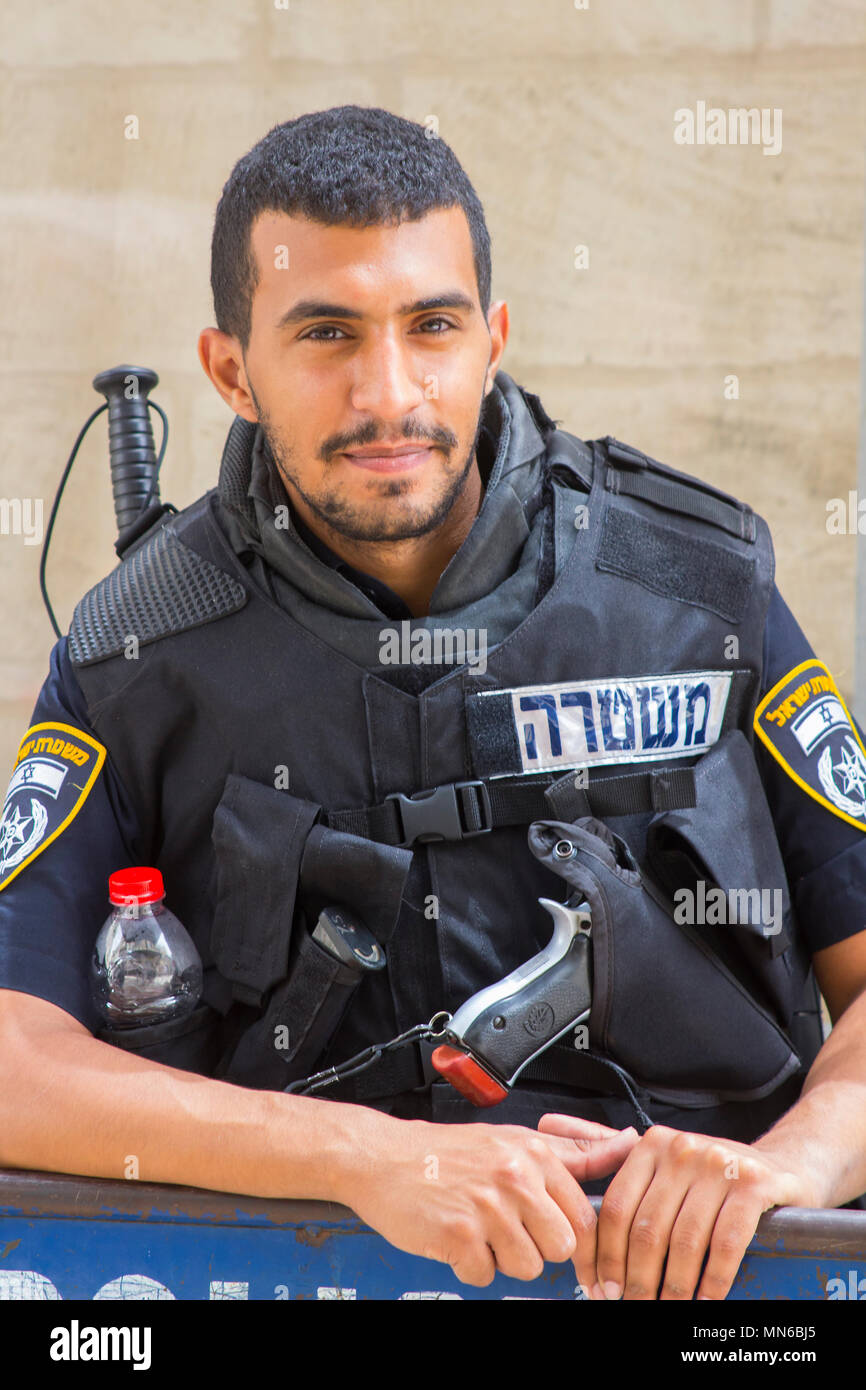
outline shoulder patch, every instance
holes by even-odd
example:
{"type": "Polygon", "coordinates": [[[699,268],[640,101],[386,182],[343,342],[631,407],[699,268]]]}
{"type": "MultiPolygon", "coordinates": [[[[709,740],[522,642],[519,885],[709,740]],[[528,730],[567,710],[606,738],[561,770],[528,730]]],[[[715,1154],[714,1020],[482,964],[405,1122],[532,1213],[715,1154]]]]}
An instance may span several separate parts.
{"type": "Polygon", "coordinates": [[[106,748],[80,729],[61,723],[42,723],[31,726],[21,741],[0,820],[0,892],[29,863],[63,832],[78,813],[92,788],[105,760],[106,748]]]}
{"type": "Polygon", "coordinates": [[[819,660],[811,659],[798,665],[785,675],[760,702],[754,716],[755,731],[765,745],[794,781],[807,793],[835,815],[866,832],[866,753],[840,693],[827,667],[819,660]]]}

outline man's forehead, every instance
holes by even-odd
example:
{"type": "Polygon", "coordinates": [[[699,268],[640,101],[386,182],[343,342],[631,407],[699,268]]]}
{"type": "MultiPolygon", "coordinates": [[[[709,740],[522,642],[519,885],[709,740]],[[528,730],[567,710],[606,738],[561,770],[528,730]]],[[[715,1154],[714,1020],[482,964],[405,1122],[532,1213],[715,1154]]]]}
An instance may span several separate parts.
{"type": "Polygon", "coordinates": [[[260,279],[255,297],[272,299],[278,295],[287,308],[292,296],[317,297],[319,290],[340,280],[347,291],[354,289],[360,296],[367,290],[379,292],[392,286],[401,301],[407,288],[430,294],[443,286],[459,284],[474,300],[477,296],[472,241],[463,207],[436,208],[417,220],[358,227],[342,224],[329,225],[304,217],[271,210],[260,213],[251,231],[251,246],[257,261],[260,279]]]}

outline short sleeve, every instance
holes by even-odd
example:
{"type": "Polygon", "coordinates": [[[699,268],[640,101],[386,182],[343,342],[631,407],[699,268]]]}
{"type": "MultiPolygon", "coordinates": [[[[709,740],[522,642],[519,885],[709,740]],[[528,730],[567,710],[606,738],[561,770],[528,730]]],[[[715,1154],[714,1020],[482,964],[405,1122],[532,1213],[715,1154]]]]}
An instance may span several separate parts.
{"type": "Polygon", "coordinates": [[[844,797],[845,781],[833,769],[834,758],[840,767],[846,755],[859,761],[856,745],[864,740],[858,725],[850,719],[827,668],[816,660],[814,651],[778,591],[774,588],[769,607],[764,640],[764,672],[756,722],[755,753],[789,879],[798,925],[811,954],[866,929],[866,797],[860,816],[851,786],[844,797]],[[820,769],[831,768],[822,785],[820,769]],[[778,731],[784,722],[787,745],[778,731]]]}
{"type": "Polygon", "coordinates": [[[138,828],[135,812],[105,750],[88,721],[86,702],[72,670],[63,636],[52,649],[49,670],[18,752],[6,795],[0,827],[0,987],[32,994],[59,1006],[93,1032],[100,1024],[90,1001],[88,972],[92,946],[109,910],[107,882],[110,872],[137,863],[138,828]]]}

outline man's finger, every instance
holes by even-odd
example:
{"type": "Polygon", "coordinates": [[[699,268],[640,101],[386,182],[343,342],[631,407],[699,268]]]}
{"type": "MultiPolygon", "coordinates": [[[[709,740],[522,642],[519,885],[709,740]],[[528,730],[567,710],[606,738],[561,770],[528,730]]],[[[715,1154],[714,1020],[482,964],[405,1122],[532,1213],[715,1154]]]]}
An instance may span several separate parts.
{"type": "Polygon", "coordinates": [[[646,1143],[629,1156],[629,1161],[613,1178],[604,1195],[598,1217],[599,1225],[597,1233],[597,1281],[608,1298],[621,1298],[625,1284],[629,1243],[634,1215],[651,1184],[656,1170],[656,1156],[651,1146],[646,1143]]]}
{"type": "Polygon", "coordinates": [[[597,1219],[593,1208],[587,1197],[569,1175],[560,1170],[546,1176],[546,1184],[548,1192],[568,1221],[574,1234],[576,1244],[571,1256],[577,1279],[587,1298],[591,1298],[591,1291],[595,1279],[597,1219]]]}
{"type": "Polygon", "coordinates": [[[588,1137],[583,1135],[566,1138],[541,1131],[544,1140],[578,1182],[597,1179],[617,1171],[639,1141],[639,1137],[633,1127],[601,1137],[588,1137]]]}
{"type": "Polygon", "coordinates": [[[543,1114],[538,1123],[538,1131],[545,1134],[554,1134],[569,1138],[605,1139],[616,1135],[624,1131],[582,1118],[554,1112],[543,1114]]]}
{"type": "Polygon", "coordinates": [[[491,1217],[486,1232],[488,1244],[494,1255],[497,1270],[509,1277],[522,1280],[533,1281],[541,1276],[546,1260],[558,1261],[569,1256],[565,1252],[572,1240],[569,1222],[543,1188],[541,1194],[536,1194],[525,1215],[512,1212],[501,1212],[498,1219],[491,1217]]]}
{"type": "MultiPolygon", "coordinates": [[[[599,1241],[598,1269],[599,1281],[604,1290],[615,1284],[623,1288],[622,1297],[627,1300],[653,1300],[657,1298],[672,1231],[689,1189],[691,1177],[688,1173],[657,1170],[635,1212],[629,1233],[625,1268],[613,1262],[606,1247],[599,1241]]],[[[724,1196],[713,1193],[713,1218],[724,1196]]]]}
{"type": "Polygon", "coordinates": [[[755,1232],[762,1213],[772,1207],[759,1192],[730,1194],[719,1211],[711,1237],[709,1257],[698,1287],[696,1298],[725,1299],[733,1283],[746,1250],[755,1232]]]}
{"type": "Polygon", "coordinates": [[[719,1191],[717,1182],[709,1179],[692,1186],[686,1195],[674,1223],[670,1238],[664,1282],[658,1298],[665,1300],[692,1300],[699,1281],[702,1266],[720,1210],[728,1194],[719,1191]]]}

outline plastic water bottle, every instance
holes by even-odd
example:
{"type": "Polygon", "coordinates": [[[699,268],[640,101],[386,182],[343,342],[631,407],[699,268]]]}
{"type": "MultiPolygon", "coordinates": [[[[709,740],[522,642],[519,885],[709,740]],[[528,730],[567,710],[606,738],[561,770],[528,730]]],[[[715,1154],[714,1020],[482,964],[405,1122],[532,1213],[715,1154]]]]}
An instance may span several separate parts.
{"type": "Polygon", "coordinates": [[[93,1003],[106,1026],[120,1029],[180,1019],[193,1012],[202,990],[202,964],[194,943],[176,916],[164,906],[164,883],[159,869],[135,866],[109,875],[109,899],[113,906],[95,941],[90,970],[93,1003]]]}

